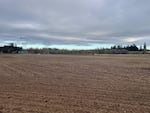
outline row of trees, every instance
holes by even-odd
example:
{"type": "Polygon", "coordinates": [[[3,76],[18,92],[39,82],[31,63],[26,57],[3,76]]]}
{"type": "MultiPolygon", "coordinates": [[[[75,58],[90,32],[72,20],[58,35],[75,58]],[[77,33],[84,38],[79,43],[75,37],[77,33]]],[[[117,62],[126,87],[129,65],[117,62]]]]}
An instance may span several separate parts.
{"type": "Polygon", "coordinates": [[[96,50],[72,50],[62,49],[52,48],[48,48],[36,49],[31,48],[24,50],[25,53],[38,54],[77,54],[75,55],[86,54],[84,55],[89,54],[94,54],[95,52],[94,51],[96,50]]]}
{"type": "Polygon", "coordinates": [[[85,50],[70,50],[64,49],[50,48],[34,49],[32,48],[24,50],[26,53],[37,54],[78,54],[76,55],[83,54],[85,55],[90,54],[121,54],[136,53],[146,53],[146,44],[145,42],[143,46],[143,48],[141,45],[139,49],[135,44],[134,44],[126,46],[122,46],[120,45],[114,46],[109,49],[104,49],[106,48],[101,49],[85,50]]]}
{"type": "Polygon", "coordinates": [[[12,42],[11,44],[6,46],[0,47],[0,53],[22,53],[39,54],[78,54],[76,55],[85,54],[83,55],[92,54],[120,54],[137,53],[146,53],[147,49],[146,44],[145,42],[144,45],[139,48],[134,44],[126,46],[117,45],[110,47],[112,48],[107,49],[105,48],[101,49],[85,50],[69,50],[65,49],[49,48],[44,48],[40,49],[32,48],[26,49],[22,49],[22,47],[19,47],[15,46],[12,42]]]}
{"type": "Polygon", "coordinates": [[[124,49],[130,51],[146,51],[147,50],[146,43],[144,43],[143,48],[141,45],[139,49],[135,44],[126,46],[122,46],[120,45],[111,47],[111,49],[124,49]]]}

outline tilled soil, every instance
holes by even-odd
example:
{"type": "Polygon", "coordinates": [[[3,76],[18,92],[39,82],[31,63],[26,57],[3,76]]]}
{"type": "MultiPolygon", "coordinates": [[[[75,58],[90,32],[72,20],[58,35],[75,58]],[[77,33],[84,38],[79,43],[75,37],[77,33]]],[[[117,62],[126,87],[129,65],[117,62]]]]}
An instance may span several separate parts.
{"type": "Polygon", "coordinates": [[[111,55],[91,56],[47,55],[0,55],[0,113],[150,113],[150,55],[111,55]]]}

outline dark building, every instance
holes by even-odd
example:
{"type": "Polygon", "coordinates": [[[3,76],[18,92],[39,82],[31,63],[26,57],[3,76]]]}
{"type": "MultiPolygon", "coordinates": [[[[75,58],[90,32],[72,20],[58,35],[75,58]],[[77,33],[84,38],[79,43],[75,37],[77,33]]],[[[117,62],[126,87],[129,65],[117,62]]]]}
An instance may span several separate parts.
{"type": "Polygon", "coordinates": [[[18,47],[14,46],[14,44],[12,42],[11,44],[6,46],[0,47],[0,53],[14,53],[15,54],[16,53],[20,53],[22,51],[22,47],[18,47]]]}

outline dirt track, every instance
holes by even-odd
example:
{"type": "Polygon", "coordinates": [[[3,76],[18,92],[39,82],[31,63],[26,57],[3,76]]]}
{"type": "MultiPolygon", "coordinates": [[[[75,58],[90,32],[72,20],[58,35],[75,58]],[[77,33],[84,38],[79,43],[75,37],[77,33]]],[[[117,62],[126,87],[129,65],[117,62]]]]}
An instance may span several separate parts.
{"type": "Polygon", "coordinates": [[[150,113],[150,56],[146,55],[129,55],[115,55],[93,56],[76,56],[42,55],[0,55],[0,113],[150,113]]]}

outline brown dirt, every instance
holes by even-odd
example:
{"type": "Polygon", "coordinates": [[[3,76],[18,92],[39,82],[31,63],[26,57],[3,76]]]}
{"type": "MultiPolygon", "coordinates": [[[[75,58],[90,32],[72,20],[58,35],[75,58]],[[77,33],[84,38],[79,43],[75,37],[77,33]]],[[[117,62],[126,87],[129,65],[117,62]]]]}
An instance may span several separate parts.
{"type": "Polygon", "coordinates": [[[150,55],[113,55],[91,56],[75,56],[53,55],[0,55],[0,113],[150,113],[150,55]]]}

